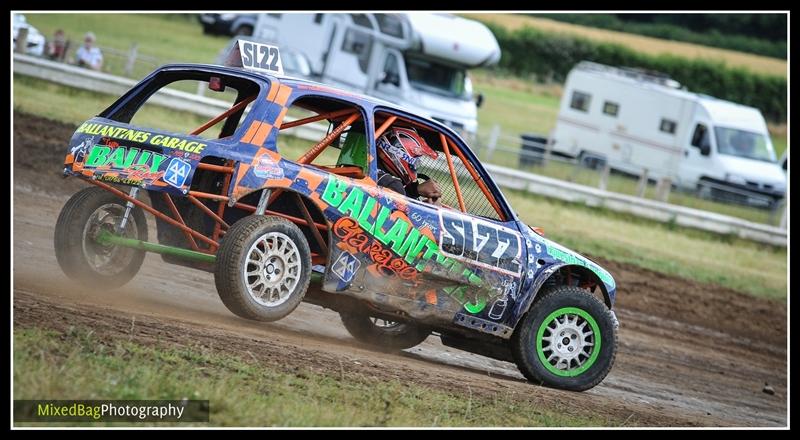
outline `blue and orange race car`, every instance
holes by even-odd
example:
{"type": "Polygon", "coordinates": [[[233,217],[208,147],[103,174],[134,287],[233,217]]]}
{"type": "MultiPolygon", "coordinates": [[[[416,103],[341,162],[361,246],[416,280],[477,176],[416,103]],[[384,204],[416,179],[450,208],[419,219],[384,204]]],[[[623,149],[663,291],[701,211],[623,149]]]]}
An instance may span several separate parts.
{"type": "Polygon", "coordinates": [[[186,64],[166,65],[154,71],[100,114],[80,125],[71,139],[63,174],[83,179],[92,185],[70,197],[56,222],[55,249],[59,265],[70,278],[95,286],[117,287],[129,281],[138,272],[146,252],[159,253],[165,262],[213,272],[218,294],[230,311],[244,318],[272,322],[288,315],[303,301],[334,309],[354,339],[385,349],[403,349],[417,345],[434,333],[445,345],[515,363],[529,381],[563,389],[586,390],[600,383],[612,368],[617,345],[617,321],[612,310],[616,289],[612,276],[599,265],[543,237],[541,230],[524,225],[463,139],[446,126],[380,100],[281,75],[278,48],[240,41],[234,61],[225,66],[186,64]],[[416,167],[422,179],[435,179],[443,193],[436,203],[410,198],[377,185],[376,139],[390,127],[414,128],[437,153],[435,158],[424,156],[416,167]],[[198,85],[229,99],[229,108],[195,129],[178,132],[151,128],[169,119],[157,109],[164,88],[198,85]],[[154,215],[158,239],[149,242],[145,211],[154,215]],[[317,139],[303,148],[300,144],[316,132],[317,139]]]}

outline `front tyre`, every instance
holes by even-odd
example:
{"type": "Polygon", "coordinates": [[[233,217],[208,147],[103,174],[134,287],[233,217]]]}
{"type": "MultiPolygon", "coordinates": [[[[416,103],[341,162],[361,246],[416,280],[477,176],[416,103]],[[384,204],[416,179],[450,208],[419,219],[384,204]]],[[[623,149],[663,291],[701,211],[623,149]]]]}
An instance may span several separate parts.
{"type": "Polygon", "coordinates": [[[388,351],[395,351],[413,347],[423,342],[431,331],[412,323],[404,323],[384,320],[379,318],[371,317],[365,313],[347,312],[340,312],[341,321],[350,334],[358,341],[388,351]]]}
{"type": "Polygon", "coordinates": [[[101,243],[97,239],[104,231],[147,242],[148,237],[147,224],[141,208],[135,206],[129,215],[124,229],[120,232],[116,231],[126,209],[126,202],[110,192],[98,187],[93,186],[84,189],[73,195],[63,207],[57,220],[54,233],[54,248],[57,261],[63,272],[70,278],[88,287],[99,286],[106,288],[115,288],[124,285],[134,277],[143,263],[145,252],[131,248],[101,243]]]}
{"type": "Polygon", "coordinates": [[[616,329],[610,312],[603,302],[586,290],[571,286],[560,286],[542,294],[542,298],[535,302],[519,323],[511,340],[512,353],[518,367],[525,377],[532,382],[555,388],[577,391],[585,391],[599,384],[609,372],[613,364],[617,347],[616,329]]]}
{"type": "Polygon", "coordinates": [[[269,216],[247,216],[236,222],[227,230],[219,248],[215,264],[215,281],[219,297],[230,311],[243,318],[262,321],[276,321],[290,314],[302,301],[309,284],[311,267],[310,249],[304,235],[296,225],[282,218],[269,216]]]}

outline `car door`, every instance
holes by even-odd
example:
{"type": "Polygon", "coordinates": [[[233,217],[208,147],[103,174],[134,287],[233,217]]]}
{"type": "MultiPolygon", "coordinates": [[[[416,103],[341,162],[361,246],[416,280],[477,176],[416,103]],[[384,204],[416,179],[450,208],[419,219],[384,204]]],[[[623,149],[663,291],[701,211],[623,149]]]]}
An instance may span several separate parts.
{"type": "Polygon", "coordinates": [[[705,175],[713,175],[713,135],[710,122],[703,120],[697,120],[691,129],[689,137],[685,143],[684,150],[684,157],[679,168],[680,185],[685,186],[689,185],[693,186],[705,175]]]}
{"type": "Polygon", "coordinates": [[[400,52],[395,49],[386,49],[382,69],[375,84],[373,84],[374,89],[372,93],[376,96],[391,102],[396,102],[401,98],[403,91],[405,76],[404,66],[402,64],[402,56],[400,52]]]}
{"type": "MultiPolygon", "coordinates": [[[[453,154],[449,155],[455,166],[449,167],[447,156],[440,145],[428,143],[439,152],[436,160],[424,157],[419,166],[420,177],[433,179],[440,185],[443,195],[440,205],[423,202],[381,187],[346,189],[344,180],[335,197],[322,196],[343,215],[332,227],[331,266],[326,277],[325,291],[345,292],[383,308],[402,311],[418,319],[451,322],[461,316],[500,321],[519,288],[525,251],[521,236],[513,222],[487,216],[493,209],[461,160],[453,154]],[[460,203],[457,188],[467,190],[460,203]],[[458,184],[451,178],[455,172],[458,184]]],[[[438,133],[428,129],[428,137],[436,140],[438,133]]]]}

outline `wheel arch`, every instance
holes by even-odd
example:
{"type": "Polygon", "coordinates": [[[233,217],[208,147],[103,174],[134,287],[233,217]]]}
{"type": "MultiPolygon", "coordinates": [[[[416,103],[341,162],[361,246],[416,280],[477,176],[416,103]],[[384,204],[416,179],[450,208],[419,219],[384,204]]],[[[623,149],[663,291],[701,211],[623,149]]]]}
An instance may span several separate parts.
{"type": "MultiPolygon", "coordinates": [[[[318,227],[325,249],[329,249],[332,239],[332,228],[330,222],[324,213],[324,207],[310,195],[289,187],[277,185],[272,185],[249,191],[240,198],[239,202],[251,205],[257,206],[262,193],[266,191],[271,191],[271,196],[280,191],[280,195],[268,206],[266,215],[276,215],[291,221],[297,225],[303,233],[313,252],[323,250],[311,230],[311,226],[305,221],[302,210],[292,198],[296,196],[303,202],[316,225],[324,225],[325,231],[318,227]]],[[[323,256],[328,257],[327,253],[323,256]]]]}
{"type": "Polygon", "coordinates": [[[601,294],[604,303],[610,310],[613,306],[614,301],[613,294],[595,272],[588,268],[580,265],[564,263],[559,263],[548,267],[529,289],[530,294],[527,296],[517,309],[511,324],[512,327],[516,327],[519,322],[541,296],[540,294],[546,289],[551,287],[563,285],[573,285],[585,289],[591,293],[598,296],[601,294]]]}

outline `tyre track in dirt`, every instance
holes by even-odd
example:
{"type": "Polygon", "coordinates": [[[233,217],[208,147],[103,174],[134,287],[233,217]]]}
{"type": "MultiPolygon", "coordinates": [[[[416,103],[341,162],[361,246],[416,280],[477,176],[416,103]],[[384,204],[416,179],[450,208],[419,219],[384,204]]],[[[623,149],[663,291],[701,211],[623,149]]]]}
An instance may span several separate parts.
{"type": "Polygon", "coordinates": [[[777,426],[786,425],[786,304],[745,295],[722,287],[671,277],[632,266],[594,258],[614,275],[620,287],[616,309],[620,320],[619,351],[614,368],[602,384],[586,393],[572,393],[526,384],[514,365],[444,347],[433,336],[419,346],[399,354],[375,353],[353,342],[333,312],[303,303],[292,315],[276,323],[267,324],[245,321],[229,313],[215,294],[213,275],[164,264],[157,255],[148,255],[140,274],[129,284],[111,292],[82,290],[64,276],[56,263],[52,248],[53,230],[58,212],[72,193],[86,185],[80,181],[59,177],[64,154],[74,127],[15,112],[14,129],[14,315],[16,327],[38,326],[63,331],[77,322],[94,328],[100,337],[109,339],[134,337],[146,343],[191,344],[240,355],[250,351],[257,359],[290,369],[309,368],[330,375],[353,374],[366,380],[400,379],[456,393],[476,393],[488,397],[508,394],[571,414],[594,414],[614,424],[629,423],[666,426],[777,426]],[[133,318],[142,334],[126,334],[133,318]],[[765,381],[775,388],[775,396],[761,392],[765,381]]]}

